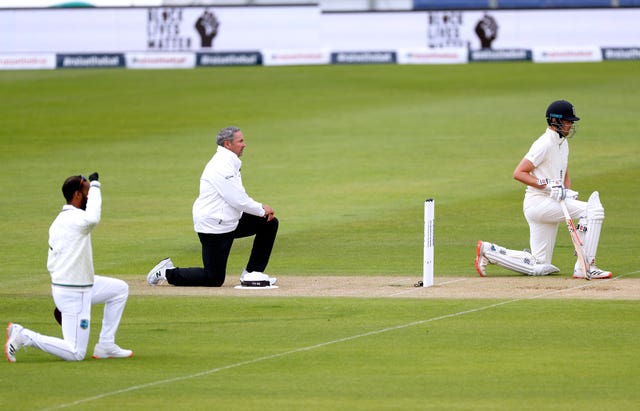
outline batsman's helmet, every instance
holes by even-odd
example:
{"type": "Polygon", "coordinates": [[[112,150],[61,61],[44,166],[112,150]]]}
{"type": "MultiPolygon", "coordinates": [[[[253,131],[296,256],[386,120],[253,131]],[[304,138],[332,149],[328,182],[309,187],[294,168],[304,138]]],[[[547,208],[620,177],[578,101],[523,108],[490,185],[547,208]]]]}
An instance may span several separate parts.
{"type": "Polygon", "coordinates": [[[573,105],[569,102],[565,100],[558,100],[551,103],[548,107],[546,111],[546,118],[549,125],[557,125],[557,123],[561,123],[561,120],[577,121],[581,119],[575,115],[575,109],[573,105]]]}
{"type": "Polygon", "coordinates": [[[580,120],[580,118],[575,115],[575,108],[571,103],[565,100],[558,100],[551,103],[546,110],[546,119],[549,126],[553,126],[556,130],[559,133],[564,137],[572,137],[575,133],[575,125],[572,126],[570,132],[566,134],[562,131],[562,121],[567,120],[573,122],[580,120]]]}

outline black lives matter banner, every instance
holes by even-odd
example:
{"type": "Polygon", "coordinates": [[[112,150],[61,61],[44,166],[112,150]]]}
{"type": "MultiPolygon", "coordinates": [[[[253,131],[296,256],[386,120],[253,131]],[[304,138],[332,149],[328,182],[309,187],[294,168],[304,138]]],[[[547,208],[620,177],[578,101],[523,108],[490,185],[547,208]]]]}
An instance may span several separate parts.
{"type": "Polygon", "coordinates": [[[320,24],[321,12],[316,4],[293,6],[261,6],[247,7],[237,6],[215,7],[143,7],[121,8],[62,8],[40,9],[36,12],[29,9],[0,9],[0,53],[19,53],[102,54],[132,52],[218,52],[253,51],[265,48],[280,49],[320,47],[320,24]]]}
{"type": "Polygon", "coordinates": [[[640,59],[640,8],[557,10],[435,10],[415,12],[323,13],[317,4],[290,6],[165,7],[41,9],[36,13],[27,9],[0,9],[0,69],[35,69],[113,67],[148,68],[189,68],[199,66],[340,64],[464,64],[470,62],[509,61],[558,62],[640,59]],[[572,21],[572,25],[558,25],[556,21],[572,21]]]}

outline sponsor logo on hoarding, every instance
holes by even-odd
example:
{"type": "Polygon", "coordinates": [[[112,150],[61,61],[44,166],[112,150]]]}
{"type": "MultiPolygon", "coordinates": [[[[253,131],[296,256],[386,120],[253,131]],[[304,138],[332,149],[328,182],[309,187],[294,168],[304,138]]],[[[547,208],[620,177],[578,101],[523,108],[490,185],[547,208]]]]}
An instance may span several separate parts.
{"type": "Polygon", "coordinates": [[[380,51],[381,52],[372,51],[369,52],[335,52],[331,54],[331,62],[335,64],[371,64],[396,63],[396,52],[380,51]]]}
{"type": "Polygon", "coordinates": [[[131,60],[132,63],[139,64],[147,64],[151,65],[162,64],[175,64],[180,65],[185,63],[188,61],[187,57],[170,57],[166,56],[150,57],[142,57],[134,56],[131,60]]]}
{"type": "Polygon", "coordinates": [[[125,65],[124,54],[58,54],[57,59],[57,68],[79,68],[102,67],[122,67],[125,65]]]}
{"type": "Polygon", "coordinates": [[[310,61],[314,61],[322,59],[325,56],[321,53],[274,53],[270,55],[272,60],[292,61],[290,60],[310,61]]]}
{"type": "Polygon", "coordinates": [[[470,60],[473,61],[530,61],[532,58],[532,54],[530,50],[522,49],[485,49],[481,50],[476,50],[470,51],[470,60]]]}
{"type": "Polygon", "coordinates": [[[604,48],[602,49],[604,60],[640,60],[640,47],[628,47],[626,48],[604,48]]]}
{"type": "Polygon", "coordinates": [[[258,52],[219,52],[217,53],[198,53],[197,58],[197,66],[226,66],[249,65],[262,65],[262,55],[258,52]]]}
{"type": "Polygon", "coordinates": [[[40,57],[34,57],[29,56],[25,57],[0,57],[0,64],[9,67],[14,66],[31,65],[35,66],[47,64],[47,59],[40,57]]]}
{"type": "Polygon", "coordinates": [[[554,51],[542,52],[541,55],[548,58],[588,58],[593,56],[594,52],[591,50],[586,50],[582,51],[578,50],[576,51],[554,51]]]}
{"type": "Polygon", "coordinates": [[[566,46],[564,47],[534,47],[532,54],[532,61],[537,62],[597,62],[602,60],[602,50],[597,46],[582,46],[572,47],[566,46]]]}
{"type": "Polygon", "coordinates": [[[162,53],[156,52],[150,52],[146,53],[143,52],[139,53],[125,53],[126,65],[129,68],[193,68],[195,65],[195,53],[181,52],[174,53],[166,52],[162,53]]]}
{"type": "Polygon", "coordinates": [[[418,59],[439,59],[443,60],[450,59],[455,59],[459,57],[459,53],[449,52],[433,51],[435,52],[417,52],[407,53],[407,57],[418,59]]]}
{"type": "Polygon", "coordinates": [[[399,64],[455,64],[466,63],[468,60],[468,49],[459,47],[461,48],[419,49],[399,49],[397,59],[399,64]]]}
{"type": "Polygon", "coordinates": [[[0,54],[0,70],[34,69],[54,69],[56,65],[55,56],[54,54],[0,54]]]}
{"type": "Polygon", "coordinates": [[[262,50],[263,62],[264,65],[297,65],[320,64],[330,64],[330,55],[329,51],[321,49],[293,50],[282,50],[267,49],[262,50]]]}

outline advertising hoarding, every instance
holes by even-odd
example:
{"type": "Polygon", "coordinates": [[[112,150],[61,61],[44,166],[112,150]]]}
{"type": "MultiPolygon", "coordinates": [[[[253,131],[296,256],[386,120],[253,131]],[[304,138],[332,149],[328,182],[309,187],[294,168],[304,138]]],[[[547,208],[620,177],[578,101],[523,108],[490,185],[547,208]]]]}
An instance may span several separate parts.
{"type": "Polygon", "coordinates": [[[637,59],[640,45],[640,9],[502,10],[481,11],[438,10],[417,12],[339,13],[322,13],[316,4],[291,6],[168,7],[47,9],[0,9],[0,55],[6,63],[4,67],[26,68],[119,67],[182,67],[238,65],[347,64],[452,64],[488,61],[520,61],[553,62],[637,59]],[[154,59],[151,53],[159,53],[154,59]]]}

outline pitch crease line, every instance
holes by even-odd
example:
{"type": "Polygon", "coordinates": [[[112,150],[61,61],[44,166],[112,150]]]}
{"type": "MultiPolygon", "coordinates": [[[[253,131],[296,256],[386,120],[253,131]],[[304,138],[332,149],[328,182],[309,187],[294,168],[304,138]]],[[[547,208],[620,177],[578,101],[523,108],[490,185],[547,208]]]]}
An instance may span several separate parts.
{"type": "Polygon", "coordinates": [[[442,320],[479,312],[505,305],[526,300],[538,299],[549,295],[556,294],[571,290],[575,290],[604,283],[609,282],[622,277],[639,273],[640,271],[636,271],[604,280],[599,280],[587,282],[581,285],[561,290],[554,290],[542,293],[531,297],[512,299],[476,308],[426,319],[389,327],[313,345],[257,358],[188,375],[161,380],[133,386],[77,400],[72,402],[43,409],[41,411],[57,410],[87,403],[104,398],[138,390],[171,383],[205,376],[230,369],[236,368],[286,356],[294,354],[308,351],[340,343],[412,327],[442,320]]]}

